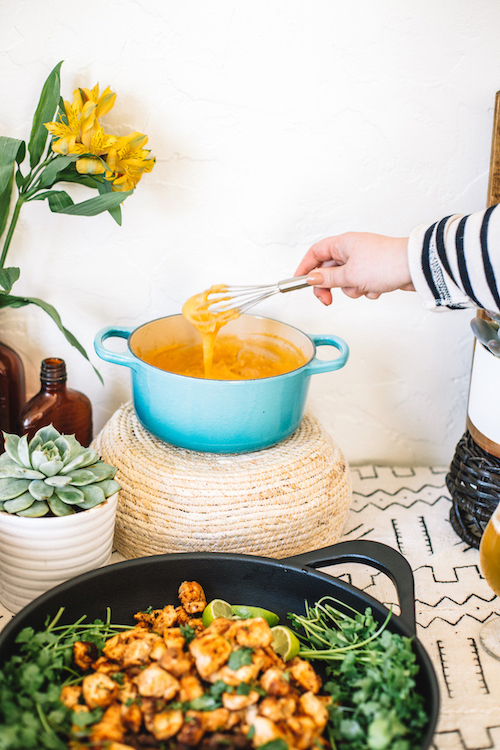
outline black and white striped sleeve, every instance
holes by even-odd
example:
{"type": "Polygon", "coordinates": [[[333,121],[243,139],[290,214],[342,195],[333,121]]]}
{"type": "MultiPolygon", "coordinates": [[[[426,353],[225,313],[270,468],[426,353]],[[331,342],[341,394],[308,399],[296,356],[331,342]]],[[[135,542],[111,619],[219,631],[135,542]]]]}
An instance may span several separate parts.
{"type": "Polygon", "coordinates": [[[482,211],[466,216],[454,214],[431,225],[421,225],[411,233],[408,247],[410,271],[414,287],[428,309],[459,309],[469,307],[478,307],[500,313],[500,203],[482,211]]]}

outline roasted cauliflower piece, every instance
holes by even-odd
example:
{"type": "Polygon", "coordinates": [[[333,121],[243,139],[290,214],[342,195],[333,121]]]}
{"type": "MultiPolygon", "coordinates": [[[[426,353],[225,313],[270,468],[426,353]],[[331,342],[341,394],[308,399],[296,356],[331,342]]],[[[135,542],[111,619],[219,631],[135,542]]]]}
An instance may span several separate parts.
{"type": "Polygon", "coordinates": [[[90,734],[91,743],[102,743],[108,740],[120,741],[124,738],[125,728],[121,719],[121,707],[119,703],[114,703],[107,708],[99,722],[92,726],[90,734]]]}
{"type": "Polygon", "coordinates": [[[98,654],[96,645],[92,642],[84,641],[86,642],[78,641],[73,644],[73,657],[75,662],[82,670],[87,671],[91,666],[93,661],[97,660],[98,654]]]}
{"type": "Polygon", "coordinates": [[[153,663],[148,666],[139,673],[134,681],[141,696],[150,697],[162,698],[167,701],[172,700],[177,694],[180,688],[180,684],[176,678],[157,664],[153,663]]]}
{"type": "Polygon", "coordinates": [[[222,636],[210,633],[206,634],[202,633],[199,637],[194,639],[189,645],[189,650],[194,659],[196,664],[196,668],[202,679],[207,679],[225,664],[231,653],[232,649],[230,642],[222,636]]]}
{"type": "Polygon", "coordinates": [[[327,706],[324,701],[312,692],[308,691],[300,696],[299,701],[300,706],[303,712],[312,718],[316,725],[320,730],[322,732],[326,726],[328,719],[328,711],[327,706]]]}
{"type": "Polygon", "coordinates": [[[149,662],[150,653],[157,643],[162,643],[161,637],[155,633],[146,632],[140,637],[134,639],[125,646],[120,661],[121,666],[125,668],[136,665],[140,666],[149,662]]]}
{"type": "Polygon", "coordinates": [[[185,675],[180,678],[180,689],[179,700],[182,702],[189,702],[204,695],[204,688],[199,678],[194,674],[188,674],[190,675],[185,675]]]}
{"type": "Polygon", "coordinates": [[[287,721],[286,726],[292,733],[293,739],[291,744],[299,750],[305,750],[313,745],[315,740],[318,736],[318,728],[311,717],[299,715],[290,717],[287,721]]]}
{"type": "Polygon", "coordinates": [[[146,625],[152,628],[156,632],[162,635],[165,629],[169,628],[177,624],[178,620],[176,610],[173,605],[168,605],[161,609],[157,609],[150,612],[139,612],[134,615],[134,618],[142,625],[146,625]]]}
{"type": "Polygon", "coordinates": [[[180,586],[178,592],[179,599],[184,610],[189,614],[202,613],[205,608],[207,603],[204,591],[202,587],[199,583],[193,581],[191,582],[184,581],[180,586]]]}
{"type": "Polygon", "coordinates": [[[256,715],[249,723],[250,727],[253,728],[253,733],[252,740],[254,747],[256,747],[276,739],[284,739],[284,734],[273,721],[263,716],[256,715]]]}
{"type": "Polygon", "coordinates": [[[233,621],[225,633],[227,638],[237,645],[253,648],[270,646],[273,639],[273,635],[270,626],[264,618],[254,618],[250,619],[233,621]]]}
{"type": "Polygon", "coordinates": [[[99,707],[107,707],[117,698],[119,689],[117,683],[104,673],[99,672],[95,672],[84,677],[82,684],[82,690],[84,699],[87,706],[92,709],[99,707]]]}
{"type": "Polygon", "coordinates": [[[133,732],[134,734],[138,734],[141,728],[143,722],[143,718],[141,710],[139,706],[136,702],[132,702],[128,703],[122,703],[121,712],[121,719],[126,728],[133,732]]]}
{"type": "Polygon", "coordinates": [[[179,677],[189,672],[193,665],[193,659],[190,653],[177,648],[170,648],[166,647],[165,651],[159,660],[160,666],[176,677],[179,677]]]}
{"type": "Polygon", "coordinates": [[[63,704],[72,710],[79,703],[82,692],[82,687],[78,685],[72,686],[67,686],[63,687],[60,695],[60,699],[63,704]]]}
{"type": "Polygon", "coordinates": [[[179,743],[193,747],[199,745],[205,733],[202,717],[202,712],[196,711],[188,711],[186,714],[185,721],[177,737],[179,743]]]}
{"type": "Polygon", "coordinates": [[[294,657],[289,663],[288,670],[295,681],[306,691],[310,691],[313,693],[318,693],[322,685],[321,679],[310,663],[298,657],[294,657]]]}
{"type": "Polygon", "coordinates": [[[260,679],[260,685],[269,695],[276,696],[284,696],[288,695],[291,689],[289,679],[286,678],[285,672],[277,667],[272,667],[264,671],[260,679]]]}
{"type": "Polygon", "coordinates": [[[207,676],[207,681],[214,683],[221,680],[230,686],[236,687],[242,683],[249,683],[257,679],[263,663],[264,657],[257,651],[252,654],[252,660],[250,664],[242,666],[235,670],[232,669],[226,664],[215,672],[207,676]]]}
{"type": "Polygon", "coordinates": [[[252,690],[246,695],[242,694],[224,692],[222,696],[222,702],[224,707],[230,711],[239,711],[245,709],[254,704],[257,703],[260,698],[260,693],[254,690],[252,690]]]}
{"type": "Polygon", "coordinates": [[[145,721],[146,727],[154,736],[158,740],[165,740],[171,738],[180,731],[184,722],[183,712],[179,709],[173,710],[164,710],[147,717],[145,721]]]}
{"type": "Polygon", "coordinates": [[[288,720],[295,713],[297,706],[297,701],[294,696],[280,697],[271,697],[269,696],[264,698],[259,705],[259,712],[264,716],[268,718],[275,723],[279,723],[288,720]]]}

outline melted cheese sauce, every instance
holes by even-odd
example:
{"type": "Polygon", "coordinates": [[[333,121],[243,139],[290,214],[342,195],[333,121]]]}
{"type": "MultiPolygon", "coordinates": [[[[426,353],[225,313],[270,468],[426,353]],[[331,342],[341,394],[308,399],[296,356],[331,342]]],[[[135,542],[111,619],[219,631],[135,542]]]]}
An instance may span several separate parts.
{"type": "Polygon", "coordinates": [[[183,316],[198,330],[202,337],[202,344],[204,368],[204,375],[197,375],[197,377],[212,377],[211,373],[214,353],[214,346],[219,329],[231,320],[240,316],[238,310],[222,311],[210,310],[208,297],[212,294],[226,292],[228,288],[224,285],[214,285],[207,290],[188,299],[182,309],[183,316]]]}
{"type": "MultiPolygon", "coordinates": [[[[242,380],[263,378],[282,374],[297,369],[306,363],[307,359],[300,349],[285,339],[269,334],[260,333],[247,335],[243,338],[230,334],[219,334],[213,345],[209,378],[217,380],[242,380]]],[[[200,378],[207,377],[205,368],[206,364],[204,360],[205,350],[202,345],[173,344],[150,351],[140,357],[145,361],[161,369],[177,374],[200,378]]]]}
{"type": "Polygon", "coordinates": [[[222,335],[218,333],[226,323],[240,316],[239,310],[219,311],[210,309],[209,295],[216,294],[223,295],[227,290],[226,285],[214,285],[207,290],[188,299],[182,309],[183,316],[201,333],[202,345],[175,343],[149,352],[142,358],[147,362],[161,369],[174,373],[193,377],[226,380],[258,379],[282,374],[297,369],[306,363],[307,359],[303,352],[289,341],[270,334],[251,334],[242,338],[235,335],[222,335]]]}

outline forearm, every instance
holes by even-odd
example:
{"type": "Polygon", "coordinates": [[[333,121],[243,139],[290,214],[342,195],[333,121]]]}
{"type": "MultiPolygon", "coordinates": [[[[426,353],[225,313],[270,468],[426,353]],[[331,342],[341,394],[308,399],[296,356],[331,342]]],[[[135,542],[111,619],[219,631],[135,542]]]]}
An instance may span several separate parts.
{"type": "Polygon", "coordinates": [[[409,264],[413,285],[428,309],[477,307],[500,312],[500,205],[467,216],[453,215],[431,225],[421,225],[411,233],[408,245],[409,264]]]}

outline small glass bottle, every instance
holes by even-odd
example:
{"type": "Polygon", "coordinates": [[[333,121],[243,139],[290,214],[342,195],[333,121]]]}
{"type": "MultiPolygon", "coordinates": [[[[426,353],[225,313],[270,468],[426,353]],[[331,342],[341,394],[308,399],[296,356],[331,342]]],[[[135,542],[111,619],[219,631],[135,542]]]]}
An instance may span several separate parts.
{"type": "MultiPolygon", "coordinates": [[[[17,353],[7,345],[0,343],[0,430],[9,433],[21,434],[19,416],[26,399],[25,386],[25,373],[22,361],[17,353]]],[[[0,450],[3,450],[3,437],[0,431],[0,450]]]]}
{"type": "Polygon", "coordinates": [[[41,382],[41,389],[35,396],[26,403],[20,414],[21,434],[27,434],[29,439],[42,427],[51,424],[62,434],[74,434],[77,440],[85,447],[89,446],[92,439],[92,409],[90,401],[83,393],[67,388],[67,374],[65,361],[59,358],[49,358],[42,361],[40,378],[41,382]]]}

